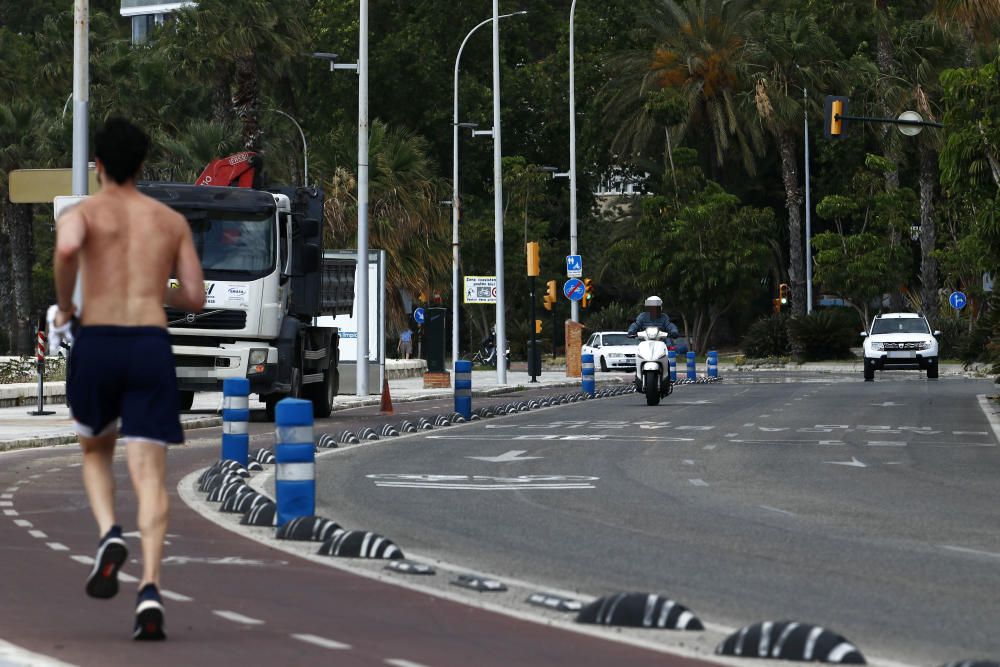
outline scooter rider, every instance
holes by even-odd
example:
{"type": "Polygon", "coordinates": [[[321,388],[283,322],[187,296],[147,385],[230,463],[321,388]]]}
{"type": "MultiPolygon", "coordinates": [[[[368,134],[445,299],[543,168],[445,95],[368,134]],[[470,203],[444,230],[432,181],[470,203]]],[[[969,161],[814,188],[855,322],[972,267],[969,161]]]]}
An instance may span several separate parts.
{"type": "Polygon", "coordinates": [[[645,310],[639,313],[634,323],[629,326],[628,333],[629,337],[635,337],[639,331],[641,331],[648,327],[654,326],[666,333],[672,338],[676,338],[680,335],[677,327],[670,320],[666,313],[662,313],[662,299],[655,295],[647,298],[644,303],[645,310]]]}

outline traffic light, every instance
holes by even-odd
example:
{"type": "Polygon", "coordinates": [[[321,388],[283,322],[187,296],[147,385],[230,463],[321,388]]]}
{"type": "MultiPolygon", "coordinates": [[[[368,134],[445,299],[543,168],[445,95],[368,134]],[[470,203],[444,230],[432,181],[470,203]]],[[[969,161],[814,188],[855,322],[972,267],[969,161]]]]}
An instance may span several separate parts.
{"type": "Polygon", "coordinates": [[[589,303],[593,297],[592,281],[588,278],[584,279],[585,292],[582,300],[581,301],[581,307],[586,308],[589,306],[589,303]]]}
{"type": "Polygon", "coordinates": [[[543,302],[545,310],[552,310],[553,304],[557,302],[556,284],[556,280],[549,280],[547,283],[547,291],[543,298],[543,302]]]}
{"type": "Polygon", "coordinates": [[[829,139],[838,139],[842,137],[846,131],[847,127],[847,120],[841,117],[848,115],[848,108],[849,98],[840,96],[827,96],[825,99],[824,112],[824,136],[829,139]]]}
{"type": "Polygon", "coordinates": [[[779,285],[779,299],[782,306],[789,304],[790,294],[790,289],[788,284],[783,283],[779,285]]]}
{"type": "Polygon", "coordinates": [[[541,334],[542,332],[542,320],[536,318],[535,323],[535,333],[537,334],[541,334]]]}
{"type": "Polygon", "coordinates": [[[532,277],[537,277],[539,274],[540,260],[539,243],[533,241],[527,243],[526,251],[527,261],[527,276],[532,277]]]}

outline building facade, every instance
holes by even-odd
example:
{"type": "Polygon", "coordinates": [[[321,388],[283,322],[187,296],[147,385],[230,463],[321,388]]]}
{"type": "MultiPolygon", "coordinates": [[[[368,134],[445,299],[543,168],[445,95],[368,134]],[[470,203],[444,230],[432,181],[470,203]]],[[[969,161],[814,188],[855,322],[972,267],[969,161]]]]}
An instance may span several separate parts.
{"type": "Polygon", "coordinates": [[[168,2],[161,0],[122,0],[120,14],[124,17],[131,19],[132,25],[132,44],[144,44],[155,27],[163,24],[169,14],[187,6],[195,6],[195,2],[191,0],[168,2]]]}

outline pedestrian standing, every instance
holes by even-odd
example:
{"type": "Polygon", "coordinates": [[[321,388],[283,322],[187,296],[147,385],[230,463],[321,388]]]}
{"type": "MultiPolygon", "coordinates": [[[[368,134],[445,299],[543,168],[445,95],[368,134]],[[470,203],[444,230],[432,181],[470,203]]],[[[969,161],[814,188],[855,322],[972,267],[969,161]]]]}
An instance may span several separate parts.
{"type": "Polygon", "coordinates": [[[397,347],[397,351],[400,357],[404,359],[410,359],[412,352],[412,338],[413,334],[411,330],[407,327],[400,333],[397,347]]]}
{"type": "Polygon", "coordinates": [[[164,639],[164,609],[159,593],[161,560],[169,513],[165,479],[167,445],[183,443],[174,363],[163,304],[188,312],[200,311],[204,303],[203,274],[188,224],[180,214],[140,193],[134,185],[150,145],[147,135],[125,119],[112,118],[95,135],[96,167],[102,190],[61,215],[57,223],[54,268],[58,311],[54,323],[58,328],[70,321],[76,310],[72,299],[79,269],[82,279],[82,324],[72,350],[67,393],[83,454],[83,482],[101,535],[94,566],[85,583],[88,596],[111,599],[118,592],[118,572],[129,557],[115,513],[112,460],[118,436],[125,440],[128,468],[138,501],[138,520],[143,560],[133,631],[134,639],[164,639]],[[166,288],[172,275],[180,282],[175,289],[166,288]]]}

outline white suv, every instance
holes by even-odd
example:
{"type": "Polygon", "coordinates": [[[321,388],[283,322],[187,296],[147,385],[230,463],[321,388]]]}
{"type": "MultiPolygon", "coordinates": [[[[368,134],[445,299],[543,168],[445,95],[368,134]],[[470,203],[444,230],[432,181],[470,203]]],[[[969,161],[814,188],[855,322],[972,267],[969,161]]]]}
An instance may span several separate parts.
{"type": "Polygon", "coordinates": [[[863,344],[864,356],[864,380],[869,381],[873,380],[875,370],[898,369],[916,369],[925,370],[929,379],[938,378],[938,343],[935,336],[940,335],[939,331],[932,332],[925,317],[915,313],[889,313],[875,317],[869,331],[860,333],[865,339],[863,344]]]}

